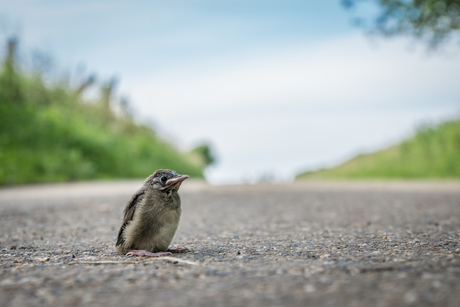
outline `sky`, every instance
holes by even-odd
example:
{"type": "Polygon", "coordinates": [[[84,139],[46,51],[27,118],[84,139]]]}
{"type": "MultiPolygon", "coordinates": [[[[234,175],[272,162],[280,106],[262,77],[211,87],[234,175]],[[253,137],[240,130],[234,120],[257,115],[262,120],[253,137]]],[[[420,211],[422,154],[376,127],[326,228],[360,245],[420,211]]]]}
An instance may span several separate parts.
{"type": "Polygon", "coordinates": [[[353,12],[342,9],[339,0],[264,0],[130,1],[86,0],[80,1],[0,0],[0,34],[2,39],[12,34],[19,37],[23,54],[39,51],[50,55],[56,67],[70,71],[72,75],[96,73],[99,80],[107,80],[113,76],[119,79],[117,95],[129,97],[137,119],[153,124],[162,136],[172,141],[184,152],[205,141],[212,144],[219,162],[206,170],[206,178],[213,184],[254,182],[267,177],[282,181],[291,181],[298,172],[337,165],[358,154],[382,149],[410,136],[420,123],[441,121],[460,114],[460,59],[455,52],[448,55],[427,53],[424,46],[405,38],[388,40],[367,37],[362,30],[354,27],[351,21],[354,16],[371,16],[377,10],[370,5],[353,12]]]}

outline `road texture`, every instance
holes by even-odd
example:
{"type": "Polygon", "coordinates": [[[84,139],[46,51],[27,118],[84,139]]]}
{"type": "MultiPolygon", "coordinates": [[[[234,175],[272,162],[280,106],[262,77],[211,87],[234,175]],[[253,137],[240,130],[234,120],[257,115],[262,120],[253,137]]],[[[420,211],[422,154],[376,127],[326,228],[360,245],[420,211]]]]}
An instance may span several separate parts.
{"type": "Polygon", "coordinates": [[[47,185],[0,189],[0,306],[299,306],[460,306],[460,183],[308,183],[284,185],[259,185],[212,187],[192,181],[185,181],[181,189],[183,215],[172,247],[188,247],[189,252],[162,258],[121,257],[113,252],[124,206],[134,191],[142,184],[138,180],[124,182],[47,185]]]}

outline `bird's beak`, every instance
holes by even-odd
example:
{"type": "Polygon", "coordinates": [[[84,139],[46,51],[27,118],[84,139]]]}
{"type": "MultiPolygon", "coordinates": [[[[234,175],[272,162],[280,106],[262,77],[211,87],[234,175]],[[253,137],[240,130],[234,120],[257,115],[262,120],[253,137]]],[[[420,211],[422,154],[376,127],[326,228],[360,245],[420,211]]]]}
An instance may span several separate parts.
{"type": "Polygon", "coordinates": [[[166,182],[166,186],[170,186],[174,185],[178,183],[180,183],[190,177],[187,175],[180,175],[178,176],[170,179],[166,182]]]}

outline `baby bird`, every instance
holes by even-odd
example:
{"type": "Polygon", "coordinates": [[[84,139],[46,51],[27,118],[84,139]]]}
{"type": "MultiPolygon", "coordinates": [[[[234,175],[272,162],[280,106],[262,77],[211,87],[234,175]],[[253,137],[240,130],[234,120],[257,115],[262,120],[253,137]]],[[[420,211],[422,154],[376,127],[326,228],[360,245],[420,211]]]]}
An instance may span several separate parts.
{"type": "Polygon", "coordinates": [[[143,185],[132,197],[125,207],[123,223],[119,231],[116,247],[118,253],[135,256],[146,256],[157,257],[171,254],[171,252],[185,252],[185,249],[168,249],[177,229],[179,223],[181,212],[181,201],[178,190],[182,182],[190,176],[186,175],[179,175],[173,171],[160,169],[156,171],[145,180],[143,185]]]}

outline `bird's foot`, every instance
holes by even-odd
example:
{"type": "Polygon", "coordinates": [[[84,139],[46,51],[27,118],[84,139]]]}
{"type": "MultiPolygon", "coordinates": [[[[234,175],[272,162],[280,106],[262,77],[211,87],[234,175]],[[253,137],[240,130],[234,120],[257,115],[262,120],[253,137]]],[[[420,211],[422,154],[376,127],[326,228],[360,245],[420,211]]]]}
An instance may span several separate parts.
{"type": "Polygon", "coordinates": [[[172,249],[168,249],[167,252],[174,253],[184,253],[188,251],[188,248],[174,248],[172,249]]]}
{"type": "Polygon", "coordinates": [[[171,255],[171,252],[160,252],[154,253],[144,250],[128,250],[126,254],[126,256],[140,256],[153,257],[157,257],[171,255]]]}

